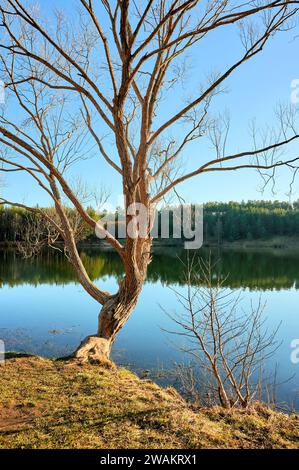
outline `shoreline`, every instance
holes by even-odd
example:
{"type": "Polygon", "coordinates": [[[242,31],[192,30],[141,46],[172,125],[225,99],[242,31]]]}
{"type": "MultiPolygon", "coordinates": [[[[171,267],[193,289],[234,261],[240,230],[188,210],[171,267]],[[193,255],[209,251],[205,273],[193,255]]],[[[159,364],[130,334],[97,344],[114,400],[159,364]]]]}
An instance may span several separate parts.
{"type": "Polygon", "coordinates": [[[218,449],[299,448],[299,415],[281,413],[260,402],[253,403],[247,410],[234,408],[226,409],[216,406],[208,408],[198,408],[185,401],[173,387],[162,388],[150,380],[142,380],[125,368],[117,367],[113,364],[80,364],[74,361],[50,360],[35,356],[27,357],[17,357],[8,359],[1,369],[0,380],[0,448],[57,449],[87,448],[92,449],[206,449],[211,448],[218,449]]]}
{"type": "MultiPolygon", "coordinates": [[[[262,249],[283,250],[299,250],[299,237],[274,237],[267,239],[245,240],[238,240],[230,242],[225,240],[221,243],[211,240],[204,242],[201,248],[205,249],[209,248],[222,250],[223,249],[242,249],[258,250],[262,249]]],[[[109,243],[104,240],[99,240],[98,242],[90,241],[82,241],[77,244],[79,249],[92,249],[109,250],[113,251],[109,243]]],[[[157,248],[174,249],[184,249],[184,241],[180,240],[179,242],[174,241],[168,242],[160,240],[153,240],[153,249],[157,248]]],[[[16,249],[18,242],[0,242],[0,249],[16,249]]],[[[56,242],[55,246],[60,247],[64,244],[56,242]]],[[[125,239],[120,239],[121,244],[125,242],[125,239]]]]}

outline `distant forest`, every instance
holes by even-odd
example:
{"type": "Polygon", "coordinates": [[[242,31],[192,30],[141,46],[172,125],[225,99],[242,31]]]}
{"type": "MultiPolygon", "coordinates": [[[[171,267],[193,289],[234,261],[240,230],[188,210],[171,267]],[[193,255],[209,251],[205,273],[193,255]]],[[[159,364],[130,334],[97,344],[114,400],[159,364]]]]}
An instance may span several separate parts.
{"type": "Polygon", "coordinates": [[[278,236],[286,236],[288,237],[299,236],[299,201],[292,203],[276,201],[247,201],[249,202],[210,203],[204,204],[204,236],[206,240],[217,239],[220,245],[224,241],[228,241],[266,239],[278,236]]]}
{"type": "MultiPolygon", "coordinates": [[[[213,242],[219,244],[241,240],[248,240],[267,239],[278,236],[289,237],[299,237],[299,201],[291,203],[276,201],[249,201],[247,202],[238,202],[220,203],[212,202],[204,204],[204,238],[205,242],[213,242]]],[[[26,211],[16,208],[0,207],[0,243],[9,243],[22,242],[27,229],[28,221],[32,220],[32,213],[29,220],[26,211]]],[[[80,235],[80,241],[94,242],[98,239],[90,228],[85,226],[80,235]]],[[[91,208],[88,213],[97,220],[101,217],[91,208]]]]}

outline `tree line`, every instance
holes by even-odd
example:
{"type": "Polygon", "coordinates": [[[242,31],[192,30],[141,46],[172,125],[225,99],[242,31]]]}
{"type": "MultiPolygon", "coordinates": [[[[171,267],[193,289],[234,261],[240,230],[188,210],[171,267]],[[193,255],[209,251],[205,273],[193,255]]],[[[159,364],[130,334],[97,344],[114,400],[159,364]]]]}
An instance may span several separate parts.
{"type": "MultiPolygon", "coordinates": [[[[244,201],[242,202],[230,202],[226,203],[212,202],[204,204],[203,218],[204,224],[204,241],[219,244],[241,240],[250,240],[267,239],[278,236],[289,237],[296,237],[299,233],[299,200],[292,203],[280,201],[244,201]]],[[[32,221],[36,215],[31,213],[28,219],[28,212],[22,209],[13,207],[0,207],[0,243],[16,243],[24,241],[28,228],[29,223],[32,227],[32,221]]],[[[98,240],[93,230],[86,224],[83,221],[78,231],[78,241],[92,243],[98,240]]],[[[98,221],[103,215],[98,213],[90,207],[88,211],[91,217],[98,221]]],[[[172,238],[172,230],[170,226],[170,238],[172,238]]],[[[116,214],[114,219],[118,220],[118,214],[116,214]]],[[[161,232],[161,227],[159,226],[159,235],[161,232]]]]}
{"type": "Polygon", "coordinates": [[[290,237],[299,235],[299,201],[292,203],[277,201],[249,201],[247,202],[210,203],[204,204],[204,236],[206,240],[214,239],[220,244],[224,241],[232,242],[239,240],[247,240],[268,239],[277,236],[285,236],[290,237]]]}

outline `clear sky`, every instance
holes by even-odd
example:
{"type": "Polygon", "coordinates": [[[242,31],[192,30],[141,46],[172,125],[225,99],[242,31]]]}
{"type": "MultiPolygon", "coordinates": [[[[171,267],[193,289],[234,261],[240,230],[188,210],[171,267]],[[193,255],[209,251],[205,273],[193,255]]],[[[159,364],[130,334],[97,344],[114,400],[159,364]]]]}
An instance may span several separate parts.
{"type": "MultiPolygon", "coordinates": [[[[229,147],[234,150],[249,150],[252,146],[249,138],[248,125],[251,118],[256,118],[258,126],[271,126],[274,122],[274,108],[278,102],[290,103],[291,82],[299,77],[299,39],[295,38],[298,30],[279,34],[271,39],[263,52],[241,67],[226,83],[227,93],[214,98],[213,113],[223,113],[228,109],[231,119],[231,131],[229,139],[229,147]]],[[[285,170],[279,172],[277,179],[277,191],[274,196],[269,189],[263,195],[258,191],[261,186],[261,180],[255,170],[242,170],[238,172],[201,175],[178,187],[180,193],[188,202],[197,202],[257,199],[286,199],[291,175],[285,170]]],[[[221,71],[240,55],[241,51],[236,34],[224,29],[214,33],[209,41],[203,41],[199,47],[194,49],[188,70],[189,84],[185,91],[187,97],[199,85],[202,78],[212,71],[221,71]]],[[[112,203],[116,205],[121,187],[120,181],[115,172],[98,156],[93,157],[77,164],[72,170],[73,177],[79,175],[94,186],[104,186],[112,192],[112,203]]],[[[5,196],[13,200],[22,200],[29,204],[45,204],[47,200],[25,177],[20,175],[14,180],[6,179],[5,196]]],[[[194,162],[206,157],[202,154],[209,148],[202,149],[199,142],[185,154],[186,162],[186,169],[194,168],[194,162]]],[[[57,5],[62,6],[59,0],[41,0],[41,11],[48,16],[51,9],[57,5]]],[[[76,15],[76,11],[73,7],[79,0],[64,0],[63,7],[72,15],[76,15]]],[[[174,93],[171,98],[171,107],[179,106],[179,97],[174,93]]],[[[298,144],[289,149],[290,158],[295,157],[299,150],[298,144]]],[[[295,183],[293,199],[299,198],[299,187],[295,183]]]]}

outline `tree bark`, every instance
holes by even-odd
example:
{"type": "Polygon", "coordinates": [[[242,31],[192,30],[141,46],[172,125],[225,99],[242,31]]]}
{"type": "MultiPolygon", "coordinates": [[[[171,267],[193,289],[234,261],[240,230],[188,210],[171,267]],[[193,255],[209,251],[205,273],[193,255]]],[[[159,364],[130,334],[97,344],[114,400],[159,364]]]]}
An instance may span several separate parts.
{"type": "Polygon", "coordinates": [[[119,292],[114,296],[111,297],[103,306],[99,315],[97,334],[86,338],[81,344],[74,354],[75,357],[83,362],[91,361],[94,362],[102,362],[109,359],[112,347],[117,334],[125,324],[136,306],[142,286],[142,282],[137,290],[135,287],[129,289],[129,290],[121,288],[119,292]]]}
{"type": "Polygon", "coordinates": [[[140,294],[147,274],[147,268],[151,258],[150,253],[150,242],[145,243],[142,251],[142,255],[139,259],[138,267],[129,261],[126,266],[126,273],[125,278],[121,281],[118,293],[110,297],[103,305],[99,315],[98,324],[98,330],[96,335],[89,336],[83,341],[75,352],[74,357],[82,362],[107,362],[110,356],[111,350],[117,334],[125,324],[136,306],[140,294]]]}

